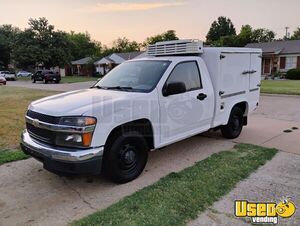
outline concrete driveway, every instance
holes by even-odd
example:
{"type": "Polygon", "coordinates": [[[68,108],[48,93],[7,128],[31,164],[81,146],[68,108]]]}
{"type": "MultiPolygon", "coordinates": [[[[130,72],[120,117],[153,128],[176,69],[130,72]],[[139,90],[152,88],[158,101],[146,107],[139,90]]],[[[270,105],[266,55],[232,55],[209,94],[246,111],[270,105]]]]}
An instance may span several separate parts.
{"type": "Polygon", "coordinates": [[[158,180],[163,176],[175,171],[179,171],[191,165],[195,162],[203,159],[214,153],[231,148],[238,142],[244,142],[258,144],[272,147],[276,147],[282,150],[300,154],[298,146],[300,148],[299,130],[294,130],[290,133],[284,133],[283,131],[292,127],[296,127],[300,128],[300,97],[272,96],[262,96],[261,101],[261,107],[249,118],[249,125],[245,127],[241,137],[235,140],[224,140],[217,132],[213,133],[206,133],[172,145],[164,149],[151,153],[146,169],[142,175],[136,180],[130,183],[123,185],[116,185],[109,182],[102,178],[79,178],[69,179],[51,174],[41,168],[41,164],[32,159],[11,163],[0,166],[0,226],[15,225],[54,225],[65,225],[74,220],[108,206],[122,198],[158,180]]]}
{"type": "MultiPolygon", "coordinates": [[[[249,143],[269,147],[274,147],[280,150],[291,153],[300,154],[300,104],[300,96],[269,95],[262,95],[259,108],[249,117],[248,124],[243,130],[242,134],[238,138],[232,141],[239,143],[249,143]]],[[[220,132],[208,132],[203,134],[204,136],[223,140],[220,132]]]]}
{"type": "Polygon", "coordinates": [[[136,191],[157,181],[162,177],[172,172],[179,171],[221,150],[231,149],[234,145],[231,141],[217,140],[198,136],[192,138],[151,153],[145,170],[141,176],[135,180],[129,183],[121,185],[114,184],[102,178],[79,178],[69,179],[52,174],[42,169],[42,165],[34,159],[30,159],[0,166],[0,226],[20,225],[18,226],[29,225],[57,226],[64,225],[74,220],[81,218],[100,209],[107,207],[122,198],[136,191]]]}

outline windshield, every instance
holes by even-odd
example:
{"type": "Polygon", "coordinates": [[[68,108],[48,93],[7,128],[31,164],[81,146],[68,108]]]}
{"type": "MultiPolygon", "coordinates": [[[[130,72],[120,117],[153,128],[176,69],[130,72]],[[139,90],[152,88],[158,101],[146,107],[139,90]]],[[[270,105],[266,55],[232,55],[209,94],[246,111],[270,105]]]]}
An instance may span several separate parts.
{"type": "Polygon", "coordinates": [[[154,89],[160,79],[168,67],[171,61],[141,60],[143,61],[136,61],[126,62],[118,66],[111,71],[97,83],[94,87],[106,89],[115,89],[125,91],[148,92],[154,89]]]}

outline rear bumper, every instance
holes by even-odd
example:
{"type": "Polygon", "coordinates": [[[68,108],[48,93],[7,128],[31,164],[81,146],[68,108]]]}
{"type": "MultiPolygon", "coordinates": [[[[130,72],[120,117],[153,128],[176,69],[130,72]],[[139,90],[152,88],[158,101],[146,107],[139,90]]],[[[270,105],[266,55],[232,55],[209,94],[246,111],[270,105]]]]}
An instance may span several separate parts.
{"type": "Polygon", "coordinates": [[[32,156],[43,163],[44,168],[55,173],[60,172],[64,173],[77,174],[100,174],[101,170],[102,162],[102,158],[104,150],[104,147],[99,147],[81,150],[54,147],[41,143],[35,140],[30,137],[28,132],[25,130],[21,136],[21,147],[24,152],[32,156]]]}

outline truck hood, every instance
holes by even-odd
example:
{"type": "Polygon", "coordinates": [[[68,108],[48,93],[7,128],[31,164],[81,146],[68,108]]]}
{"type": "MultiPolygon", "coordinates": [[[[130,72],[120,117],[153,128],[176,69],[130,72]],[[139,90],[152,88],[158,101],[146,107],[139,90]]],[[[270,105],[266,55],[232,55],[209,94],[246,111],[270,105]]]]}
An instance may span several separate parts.
{"type": "Polygon", "coordinates": [[[144,94],[143,93],[129,92],[124,92],[112,90],[94,89],[85,89],[81,90],[73,91],[47,97],[33,102],[32,102],[29,107],[30,110],[44,114],[54,116],[76,116],[83,115],[88,112],[90,113],[106,104],[110,104],[116,102],[116,101],[129,100],[139,96],[144,94]]]}

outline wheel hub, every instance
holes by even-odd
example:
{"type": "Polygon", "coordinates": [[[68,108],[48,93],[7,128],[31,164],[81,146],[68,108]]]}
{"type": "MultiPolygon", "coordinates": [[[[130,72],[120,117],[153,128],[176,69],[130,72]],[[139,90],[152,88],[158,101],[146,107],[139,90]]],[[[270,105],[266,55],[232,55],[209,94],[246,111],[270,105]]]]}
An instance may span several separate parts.
{"type": "Polygon", "coordinates": [[[135,147],[132,146],[128,144],[124,146],[123,147],[120,152],[120,158],[122,167],[129,168],[134,165],[136,164],[137,160],[137,155],[135,147]]]}
{"type": "Polygon", "coordinates": [[[131,150],[132,149],[125,151],[125,152],[122,157],[122,161],[123,160],[125,164],[129,164],[133,163],[136,159],[136,155],[134,151],[135,150],[131,150]]]}

